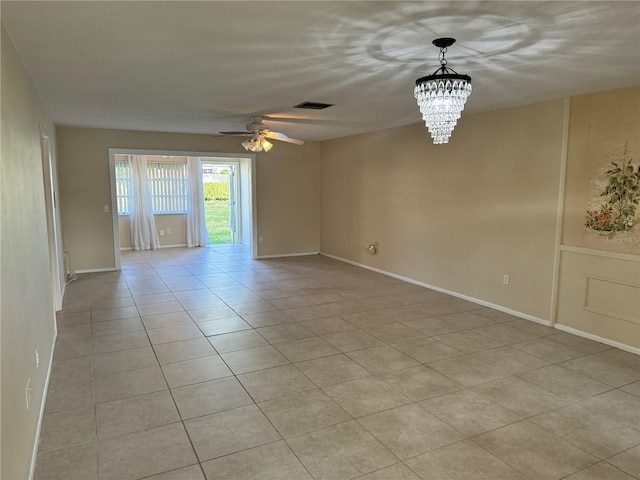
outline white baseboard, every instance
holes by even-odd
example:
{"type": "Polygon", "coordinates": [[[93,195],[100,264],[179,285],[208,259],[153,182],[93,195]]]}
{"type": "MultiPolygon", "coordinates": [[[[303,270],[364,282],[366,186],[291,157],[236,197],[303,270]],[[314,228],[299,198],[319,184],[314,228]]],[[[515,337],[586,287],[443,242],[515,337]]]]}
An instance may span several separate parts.
{"type": "MultiPolygon", "coordinates": [[[[173,248],[187,247],[187,244],[173,244],[171,245],[161,245],[156,249],[173,248]]],[[[134,247],[120,247],[120,251],[134,251],[134,247]]],[[[138,250],[140,251],[144,251],[148,252],[153,250],[155,249],[146,249],[144,250],[138,250]]]]}
{"type": "Polygon", "coordinates": [[[54,331],[53,339],[51,349],[51,354],[49,360],[49,364],[45,380],[44,389],[37,423],[36,434],[31,459],[29,475],[28,479],[33,480],[35,474],[35,470],[42,426],[48,391],[52,370],[54,353],[57,337],[57,331],[54,331]]]}
{"type": "Polygon", "coordinates": [[[595,341],[638,355],[640,355],[640,348],[635,347],[628,345],[606,338],[586,332],[579,330],[557,323],[556,322],[555,328],[559,330],[595,341]]]}
{"type": "MultiPolygon", "coordinates": [[[[67,274],[65,274],[64,281],[61,286],[61,299],[65,299],[64,298],[66,292],[67,280],[67,274]]],[[[57,310],[56,312],[62,311],[62,307],[61,310],[57,310]]],[[[56,328],[56,333],[57,331],[57,326],[56,328]]]]}
{"type": "MultiPolygon", "coordinates": [[[[414,280],[410,278],[395,274],[326,253],[320,252],[321,255],[356,266],[427,288],[478,304],[521,318],[535,322],[546,326],[550,326],[550,322],[543,319],[498,305],[455,292],[414,280]]],[[[566,326],[556,323],[552,328],[595,341],[617,348],[621,350],[640,355],[640,348],[635,347],[566,326]]]]}
{"type": "Polygon", "coordinates": [[[264,255],[255,257],[256,260],[263,259],[276,258],[304,256],[317,255],[321,253],[317,251],[314,252],[306,252],[296,253],[284,254],[264,255]]]}
{"type": "Polygon", "coordinates": [[[516,311],[500,305],[495,304],[456,292],[422,282],[413,279],[362,264],[326,253],[320,252],[321,255],[343,262],[369,270],[413,284],[443,293],[490,308],[521,318],[535,322],[547,326],[551,325],[549,320],[542,319],[522,312],[516,311]]]}
{"type": "Polygon", "coordinates": [[[88,269],[82,269],[76,270],[73,272],[77,274],[94,273],[107,272],[116,271],[115,267],[104,267],[106,268],[88,269]]]}

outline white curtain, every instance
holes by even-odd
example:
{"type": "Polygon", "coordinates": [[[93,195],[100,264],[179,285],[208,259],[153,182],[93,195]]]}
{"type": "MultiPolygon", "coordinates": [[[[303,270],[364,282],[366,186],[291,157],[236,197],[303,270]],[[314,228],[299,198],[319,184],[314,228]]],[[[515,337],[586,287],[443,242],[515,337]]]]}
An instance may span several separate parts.
{"type": "Polygon", "coordinates": [[[131,244],[135,250],[150,250],[159,248],[159,241],[155,225],[150,187],[148,182],[146,161],[145,156],[137,155],[130,155],[129,162],[131,168],[132,186],[132,206],[130,216],[131,244]]]}
{"type": "Polygon", "coordinates": [[[202,174],[201,159],[197,157],[188,157],[187,162],[187,175],[189,186],[189,196],[187,214],[187,247],[205,246],[209,243],[208,234],[205,221],[204,200],[202,174]]]}

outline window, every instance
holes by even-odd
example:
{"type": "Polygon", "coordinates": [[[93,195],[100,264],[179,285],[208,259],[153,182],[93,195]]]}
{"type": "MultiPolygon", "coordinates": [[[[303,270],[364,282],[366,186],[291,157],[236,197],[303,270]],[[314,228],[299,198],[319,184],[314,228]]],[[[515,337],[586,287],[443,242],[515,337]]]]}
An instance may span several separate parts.
{"type": "Polygon", "coordinates": [[[131,182],[131,171],[127,161],[115,161],[115,168],[116,190],[118,215],[130,215],[131,182]]]}
{"type": "MultiPolygon", "coordinates": [[[[183,214],[187,212],[188,196],[187,163],[169,162],[147,162],[147,174],[152,200],[152,206],[154,214],[183,214]]],[[[132,191],[131,184],[131,174],[129,163],[125,161],[115,161],[116,177],[116,187],[118,215],[127,215],[131,213],[130,207],[132,191]]]]}
{"type": "Polygon", "coordinates": [[[147,162],[147,174],[152,197],[153,210],[155,214],[182,213],[187,213],[188,198],[187,163],[152,162],[147,162]]]}

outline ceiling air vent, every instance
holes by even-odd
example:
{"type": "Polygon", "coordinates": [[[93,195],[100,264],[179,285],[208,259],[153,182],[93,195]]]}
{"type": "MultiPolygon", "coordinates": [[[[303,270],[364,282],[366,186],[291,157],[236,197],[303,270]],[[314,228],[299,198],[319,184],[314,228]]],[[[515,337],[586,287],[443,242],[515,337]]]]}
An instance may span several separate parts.
{"type": "Polygon", "coordinates": [[[294,106],[294,108],[306,109],[319,110],[325,109],[329,107],[333,106],[333,104],[322,103],[316,102],[303,102],[299,104],[294,106]]]}

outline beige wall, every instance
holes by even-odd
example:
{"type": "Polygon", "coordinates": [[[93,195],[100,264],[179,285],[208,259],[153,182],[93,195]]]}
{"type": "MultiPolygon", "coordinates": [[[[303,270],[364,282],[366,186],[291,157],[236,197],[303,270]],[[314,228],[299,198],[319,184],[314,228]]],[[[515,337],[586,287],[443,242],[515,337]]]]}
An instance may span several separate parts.
{"type": "Polygon", "coordinates": [[[578,251],[562,250],[558,296],[557,319],[558,328],[567,327],[571,329],[611,340],[640,350],[640,258],[618,258],[602,255],[597,250],[585,251],[578,251]]]}
{"type": "MultiPolygon", "coordinates": [[[[186,246],[186,214],[163,214],[154,216],[156,231],[162,247],[173,246],[186,246]],[[164,230],[165,236],[160,236],[160,230],[164,230]],[[171,229],[171,233],[167,233],[167,229],[171,229]]],[[[132,249],[131,241],[130,218],[128,215],[122,215],[118,217],[119,229],[119,247],[122,249],[132,249]]]]}
{"type": "Polygon", "coordinates": [[[308,142],[298,151],[296,146],[288,145],[287,155],[272,155],[280,144],[275,145],[269,154],[260,156],[257,162],[257,203],[258,235],[263,237],[264,243],[258,245],[258,256],[304,253],[312,253],[320,251],[320,171],[319,148],[317,142],[308,142]]]}
{"type": "Polygon", "coordinates": [[[639,136],[640,126],[640,86],[573,97],[571,101],[563,217],[562,238],[557,309],[557,323],[560,329],[566,327],[640,349],[640,235],[637,215],[634,230],[610,237],[587,231],[584,227],[585,213],[589,200],[601,191],[602,186],[596,186],[591,180],[611,161],[621,161],[626,145],[628,158],[633,158],[636,166],[640,160],[639,136]]]}
{"type": "Polygon", "coordinates": [[[50,277],[42,272],[49,272],[49,260],[40,140],[40,125],[44,126],[49,133],[53,155],[55,155],[55,128],[49,116],[45,113],[39,98],[25,71],[10,39],[2,25],[1,34],[1,138],[0,186],[1,222],[0,240],[1,250],[0,312],[1,324],[1,457],[0,478],[9,480],[28,478],[36,435],[55,331],[55,318],[50,277]],[[25,402],[25,390],[27,378],[31,378],[32,402],[28,411],[25,402]],[[40,356],[40,366],[36,369],[35,360],[36,347],[40,356]]]}
{"type": "Polygon", "coordinates": [[[322,202],[321,251],[339,257],[546,320],[550,319],[557,215],[563,139],[564,101],[558,100],[534,105],[462,116],[448,145],[433,145],[424,124],[419,124],[323,142],[321,146],[322,170],[322,202]],[[378,242],[378,255],[367,254],[365,246],[371,242],[378,242]],[[502,284],[503,274],[509,274],[511,282],[508,286],[502,284]]]}
{"type": "MultiPolygon", "coordinates": [[[[108,148],[189,151],[220,153],[245,153],[237,137],[216,137],[208,135],[196,135],[64,127],[58,127],[57,132],[64,235],[66,248],[70,255],[74,270],[112,268],[114,264],[113,226],[111,213],[103,213],[103,205],[111,205],[108,148]]],[[[256,168],[257,202],[257,233],[264,237],[264,243],[258,245],[258,256],[311,252],[317,252],[319,248],[319,155],[317,143],[311,142],[298,146],[278,142],[269,154],[257,154],[256,168]]]]}

